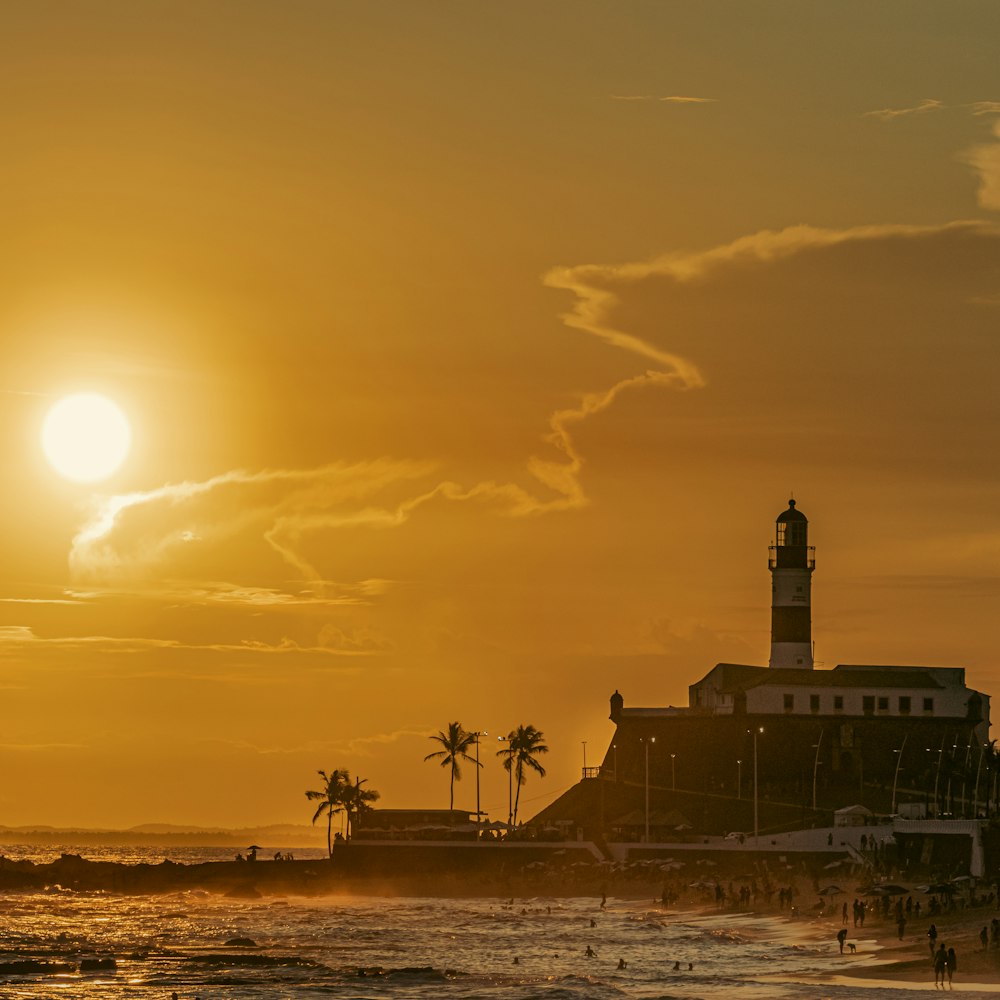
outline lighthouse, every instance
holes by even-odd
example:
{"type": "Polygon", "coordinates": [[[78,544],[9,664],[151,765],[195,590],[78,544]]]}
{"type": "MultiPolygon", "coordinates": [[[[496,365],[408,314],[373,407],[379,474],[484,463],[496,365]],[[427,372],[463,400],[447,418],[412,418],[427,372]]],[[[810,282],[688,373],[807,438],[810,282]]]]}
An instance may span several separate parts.
{"type": "Polygon", "coordinates": [[[787,509],[776,518],[776,544],[769,547],[769,568],[772,579],[771,649],[769,667],[812,670],[813,664],[810,599],[811,577],[815,567],[814,547],[808,545],[808,520],[796,507],[795,499],[791,499],[787,509]]]}

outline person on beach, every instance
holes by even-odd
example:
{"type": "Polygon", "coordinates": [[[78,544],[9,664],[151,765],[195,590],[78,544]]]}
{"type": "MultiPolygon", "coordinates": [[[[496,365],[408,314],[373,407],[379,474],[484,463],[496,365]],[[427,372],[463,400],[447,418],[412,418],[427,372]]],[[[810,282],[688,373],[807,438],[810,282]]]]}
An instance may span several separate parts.
{"type": "Polygon", "coordinates": [[[981,944],[982,950],[986,951],[988,947],[989,936],[987,927],[985,924],[981,930],[979,936],[981,944]]]}
{"type": "Polygon", "coordinates": [[[934,956],[937,937],[937,932],[936,925],[932,923],[927,931],[927,935],[929,943],[929,949],[932,956],[934,956]]]}
{"type": "Polygon", "coordinates": [[[940,985],[943,989],[947,966],[947,952],[943,943],[942,943],[934,954],[933,958],[933,962],[935,977],[935,986],[940,985]]]}
{"type": "Polygon", "coordinates": [[[906,917],[901,913],[897,918],[898,940],[902,941],[904,937],[904,933],[906,924],[906,917]]]}
{"type": "Polygon", "coordinates": [[[844,954],[844,947],[848,933],[846,928],[841,928],[838,932],[836,936],[839,946],[840,954],[844,954]]]}
{"type": "Polygon", "coordinates": [[[949,985],[949,988],[953,988],[952,984],[952,980],[954,972],[957,971],[957,956],[953,947],[949,947],[947,952],[946,967],[949,985]]]}
{"type": "Polygon", "coordinates": [[[846,926],[848,922],[848,906],[845,900],[842,907],[842,923],[846,926]]]}

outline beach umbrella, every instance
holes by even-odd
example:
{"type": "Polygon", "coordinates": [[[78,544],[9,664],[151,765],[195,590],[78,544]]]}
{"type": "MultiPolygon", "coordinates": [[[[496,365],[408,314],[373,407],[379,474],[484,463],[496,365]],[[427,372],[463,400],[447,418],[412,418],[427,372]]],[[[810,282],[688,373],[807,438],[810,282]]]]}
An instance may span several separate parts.
{"type": "Polygon", "coordinates": [[[258,851],[265,849],[259,845],[251,845],[246,849],[249,851],[258,851]]]}
{"type": "Polygon", "coordinates": [[[902,895],[911,891],[907,888],[896,884],[880,884],[872,887],[867,894],[871,895],[884,896],[902,895]]]}
{"type": "Polygon", "coordinates": [[[946,883],[936,883],[926,886],[921,890],[926,894],[949,894],[954,892],[954,886],[946,883]]]}
{"type": "Polygon", "coordinates": [[[818,892],[820,896],[831,896],[844,893],[837,885],[828,885],[818,892]]]}

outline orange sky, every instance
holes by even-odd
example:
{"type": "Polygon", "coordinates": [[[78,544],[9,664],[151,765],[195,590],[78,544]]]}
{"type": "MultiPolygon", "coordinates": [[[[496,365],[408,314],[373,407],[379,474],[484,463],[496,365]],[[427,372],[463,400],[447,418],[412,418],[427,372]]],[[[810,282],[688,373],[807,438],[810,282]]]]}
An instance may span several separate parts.
{"type": "MultiPolygon", "coordinates": [[[[995,631],[1000,535],[997,388],[1000,377],[1000,10],[993,2],[587,2],[98,2],[72,5],[35,0],[5,5],[0,32],[4,151],[0,164],[0,432],[4,455],[0,584],[0,824],[123,825],[152,821],[236,825],[308,821],[316,770],[343,767],[367,777],[389,807],[448,806],[447,773],[423,761],[430,734],[456,719],[494,734],[531,722],[547,734],[549,778],[528,783],[521,810],[533,812],[571,784],[608,744],[607,698],[617,686],[629,705],[687,704],[687,685],[720,660],[767,663],[770,587],[765,561],[775,519],[793,490],[818,549],[813,605],[817,661],[965,665],[972,686],[996,691],[995,631]],[[86,486],[60,479],[41,455],[39,425],[53,402],[78,390],[105,393],[127,412],[135,434],[130,459],[110,480],[86,486]]],[[[493,817],[506,817],[507,778],[484,745],[483,802],[493,817]]],[[[455,802],[475,808],[471,769],[455,802]]]]}

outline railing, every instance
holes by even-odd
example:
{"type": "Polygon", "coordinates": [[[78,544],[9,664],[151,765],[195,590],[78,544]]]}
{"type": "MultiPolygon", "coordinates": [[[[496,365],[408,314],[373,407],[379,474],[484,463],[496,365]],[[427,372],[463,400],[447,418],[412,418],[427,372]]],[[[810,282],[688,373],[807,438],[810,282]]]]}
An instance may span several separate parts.
{"type": "Polygon", "coordinates": [[[806,568],[810,570],[815,570],[815,546],[781,546],[771,545],[769,548],[768,569],[785,568],[806,568]],[[793,561],[792,556],[793,552],[800,557],[793,561]]]}

